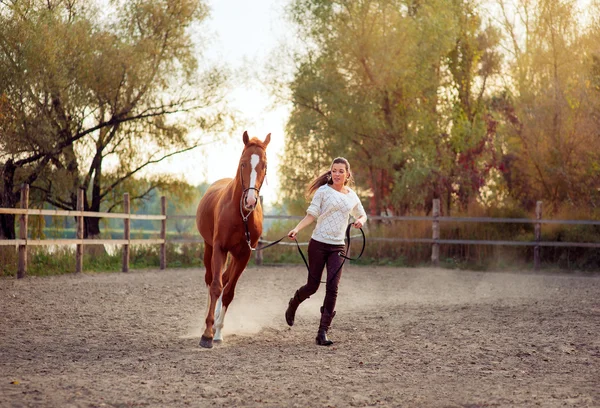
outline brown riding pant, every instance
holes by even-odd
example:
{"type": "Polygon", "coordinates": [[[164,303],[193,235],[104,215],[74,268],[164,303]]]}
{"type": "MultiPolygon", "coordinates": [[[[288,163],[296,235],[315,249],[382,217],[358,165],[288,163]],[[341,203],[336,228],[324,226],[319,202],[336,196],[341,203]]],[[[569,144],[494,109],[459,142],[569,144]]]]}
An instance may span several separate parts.
{"type": "Polygon", "coordinates": [[[309,274],[307,279],[307,283],[298,290],[300,301],[304,301],[316,292],[320,285],[324,268],[327,267],[326,292],[323,305],[325,309],[331,313],[335,310],[339,284],[343,268],[340,268],[345,260],[338,253],[345,254],[346,249],[345,245],[333,245],[324,243],[311,239],[308,246],[308,252],[309,274]]]}

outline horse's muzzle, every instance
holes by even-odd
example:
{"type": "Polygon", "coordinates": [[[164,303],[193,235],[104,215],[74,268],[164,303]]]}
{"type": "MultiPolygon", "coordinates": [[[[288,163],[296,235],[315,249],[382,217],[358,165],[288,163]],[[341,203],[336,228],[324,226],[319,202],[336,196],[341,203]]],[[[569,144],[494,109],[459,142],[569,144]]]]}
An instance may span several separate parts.
{"type": "Polygon", "coordinates": [[[257,202],[256,194],[252,191],[253,192],[248,193],[244,201],[244,206],[246,210],[254,210],[256,206],[257,202]]]}

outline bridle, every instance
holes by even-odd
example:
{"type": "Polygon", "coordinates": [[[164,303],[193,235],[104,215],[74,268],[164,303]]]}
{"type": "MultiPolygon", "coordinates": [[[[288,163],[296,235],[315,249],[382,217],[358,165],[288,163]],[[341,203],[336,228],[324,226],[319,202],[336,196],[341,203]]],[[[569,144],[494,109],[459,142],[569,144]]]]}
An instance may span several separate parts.
{"type": "MultiPolygon", "coordinates": [[[[252,213],[256,208],[260,199],[260,189],[252,187],[245,188],[244,183],[243,172],[242,170],[245,164],[243,162],[241,167],[240,165],[240,179],[242,190],[242,194],[240,200],[240,213],[244,224],[246,241],[251,251],[257,250],[251,246],[251,240],[248,223],[248,219],[252,213]],[[247,214],[244,214],[244,209],[245,207],[244,202],[247,195],[250,190],[255,190],[256,192],[257,202],[255,206],[249,210],[247,214]]],[[[266,179],[267,169],[265,164],[265,172],[263,180],[266,179]]]]}

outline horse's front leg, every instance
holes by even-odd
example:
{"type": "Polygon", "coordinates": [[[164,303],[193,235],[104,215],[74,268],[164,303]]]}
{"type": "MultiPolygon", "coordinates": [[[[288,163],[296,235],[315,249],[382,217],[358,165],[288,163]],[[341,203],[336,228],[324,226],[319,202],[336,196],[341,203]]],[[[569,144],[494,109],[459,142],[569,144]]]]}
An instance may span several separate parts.
{"type": "Polygon", "coordinates": [[[221,295],[223,290],[222,277],[222,268],[226,258],[226,252],[217,247],[219,246],[214,244],[211,264],[213,276],[212,277],[212,281],[209,287],[209,297],[206,320],[205,319],[206,325],[203,335],[201,336],[200,345],[205,348],[212,348],[213,344],[215,313],[217,302],[221,295]]]}

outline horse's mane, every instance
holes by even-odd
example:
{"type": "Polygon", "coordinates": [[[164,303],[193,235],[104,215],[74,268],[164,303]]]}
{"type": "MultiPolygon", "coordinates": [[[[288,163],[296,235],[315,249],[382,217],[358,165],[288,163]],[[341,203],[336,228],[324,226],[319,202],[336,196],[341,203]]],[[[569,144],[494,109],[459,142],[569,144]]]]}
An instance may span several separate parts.
{"type": "Polygon", "coordinates": [[[252,137],[245,146],[245,149],[251,148],[251,147],[255,146],[260,148],[264,150],[266,150],[266,148],[265,144],[261,140],[256,137],[252,137]]]}

